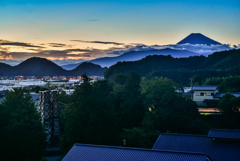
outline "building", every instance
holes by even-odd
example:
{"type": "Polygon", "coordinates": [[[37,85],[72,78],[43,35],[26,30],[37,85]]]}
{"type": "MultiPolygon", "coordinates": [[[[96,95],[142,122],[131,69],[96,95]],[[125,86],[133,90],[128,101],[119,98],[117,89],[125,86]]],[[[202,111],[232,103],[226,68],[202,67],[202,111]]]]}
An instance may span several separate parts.
{"type": "Polygon", "coordinates": [[[140,161],[157,161],[161,160],[168,161],[185,161],[189,160],[200,161],[211,161],[207,155],[206,154],[198,153],[181,152],[171,151],[164,151],[149,149],[132,148],[124,147],[105,146],[99,145],[98,145],[97,145],[75,144],[72,148],[63,159],[63,161],[97,161],[95,160],[102,161],[111,161],[115,160],[124,161],[135,161],[133,160],[140,161]]]}
{"type": "Polygon", "coordinates": [[[123,147],[119,147],[98,145],[76,144],[71,149],[66,155],[63,159],[63,161],[83,161],[88,160],[93,161],[97,160],[104,161],[120,160],[129,161],[135,160],[150,161],[160,160],[173,161],[182,161],[191,160],[198,161],[202,160],[207,161],[240,161],[240,130],[217,129],[213,129],[209,131],[208,135],[177,134],[170,133],[166,133],[160,134],[152,149],[146,149],[123,147]]]}
{"type": "Polygon", "coordinates": [[[52,91],[40,91],[39,102],[39,110],[41,114],[43,125],[45,128],[47,132],[48,136],[48,140],[47,140],[49,145],[57,145],[60,139],[60,110],[58,107],[57,95],[57,91],[52,90],[54,91],[52,91]]]}
{"type": "MultiPolygon", "coordinates": [[[[228,94],[226,93],[219,93],[218,88],[219,87],[214,85],[210,85],[208,86],[193,86],[192,88],[190,87],[185,87],[184,90],[183,96],[190,98],[198,105],[198,109],[200,113],[211,114],[220,114],[220,111],[218,107],[218,103],[225,94],[228,94]]],[[[228,93],[236,97],[240,97],[240,93],[228,93]]]]}
{"type": "Polygon", "coordinates": [[[210,130],[208,135],[200,135],[178,134],[161,134],[153,147],[154,150],[181,151],[183,152],[198,153],[202,153],[207,155],[213,161],[240,161],[240,130],[233,130],[217,129],[213,129],[211,130],[210,130]]]}
{"type": "Polygon", "coordinates": [[[214,103],[219,101],[219,99],[214,97],[218,92],[217,86],[193,86],[192,90],[193,94],[192,99],[196,102],[198,106],[208,106],[212,104],[214,104],[214,103]]]}

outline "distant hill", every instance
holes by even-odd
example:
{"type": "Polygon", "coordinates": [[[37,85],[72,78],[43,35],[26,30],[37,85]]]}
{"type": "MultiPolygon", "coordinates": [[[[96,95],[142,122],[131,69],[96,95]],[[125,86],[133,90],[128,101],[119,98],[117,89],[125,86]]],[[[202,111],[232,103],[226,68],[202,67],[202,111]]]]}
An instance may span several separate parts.
{"type": "Polygon", "coordinates": [[[160,56],[156,55],[152,56],[148,56],[142,60],[130,62],[119,62],[111,67],[106,71],[104,75],[106,79],[112,79],[115,74],[128,74],[131,72],[136,72],[142,76],[150,78],[155,77],[167,77],[183,85],[189,84],[189,79],[195,76],[200,76],[201,78],[216,77],[223,77],[233,75],[240,75],[240,66],[239,62],[240,58],[240,49],[236,50],[232,50],[219,52],[215,52],[207,57],[203,56],[197,56],[186,58],[174,58],[170,56],[160,56]]]}
{"type": "Polygon", "coordinates": [[[195,44],[193,45],[199,44],[214,45],[220,45],[222,44],[205,36],[200,33],[191,33],[191,34],[176,44],[187,44],[185,43],[191,44],[195,44]]]}
{"type": "Polygon", "coordinates": [[[61,67],[51,61],[44,58],[33,57],[33,58],[28,59],[16,66],[14,66],[13,74],[12,75],[20,74],[24,76],[26,75],[30,75],[36,76],[34,75],[43,76],[50,76],[65,75],[67,74],[66,70],[65,70],[61,67]]]}
{"type": "Polygon", "coordinates": [[[134,51],[128,52],[116,57],[108,57],[96,59],[91,61],[92,62],[96,64],[98,64],[102,66],[106,66],[108,67],[114,64],[115,64],[120,61],[134,61],[139,60],[146,57],[146,56],[153,55],[170,55],[173,57],[186,57],[198,55],[198,54],[185,50],[176,50],[168,48],[164,49],[144,51],[134,51]]]}
{"type": "Polygon", "coordinates": [[[76,68],[70,71],[69,70],[70,75],[81,75],[85,73],[87,73],[87,75],[90,75],[103,76],[103,74],[107,69],[108,68],[103,68],[99,65],[94,64],[89,62],[85,62],[81,64],[76,68]]]}
{"type": "MultiPolygon", "coordinates": [[[[146,56],[153,55],[170,55],[173,57],[186,57],[198,55],[198,54],[185,50],[176,50],[168,48],[164,49],[160,49],[144,51],[135,51],[127,52],[119,56],[115,57],[105,57],[92,60],[90,62],[97,64],[103,67],[109,67],[112,65],[116,64],[117,62],[124,61],[134,61],[139,60],[146,57],[146,56]]],[[[61,66],[65,69],[70,69],[74,68],[80,64],[82,64],[80,63],[78,64],[72,64],[61,66]]]]}
{"type": "Polygon", "coordinates": [[[72,70],[78,67],[82,62],[80,63],[76,63],[72,64],[62,65],[61,67],[66,70],[72,70]]]}
{"type": "Polygon", "coordinates": [[[2,63],[0,63],[0,73],[2,70],[3,76],[15,76],[19,75],[26,76],[74,76],[81,75],[85,73],[90,76],[93,75],[99,76],[103,76],[103,74],[106,69],[107,68],[102,68],[101,66],[93,64],[94,63],[84,63],[83,65],[79,65],[76,69],[69,71],[66,70],[51,61],[44,58],[33,57],[24,61],[18,65],[16,66],[12,66],[2,63]]]}
{"type": "Polygon", "coordinates": [[[0,75],[2,72],[2,75],[6,75],[7,73],[11,72],[13,67],[9,65],[4,63],[0,63],[0,75]]]}

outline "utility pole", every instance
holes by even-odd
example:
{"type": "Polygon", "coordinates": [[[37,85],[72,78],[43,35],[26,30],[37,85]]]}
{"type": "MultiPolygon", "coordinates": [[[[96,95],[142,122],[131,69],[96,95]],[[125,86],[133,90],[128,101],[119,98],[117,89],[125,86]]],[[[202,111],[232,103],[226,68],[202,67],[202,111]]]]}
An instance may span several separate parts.
{"type": "Polygon", "coordinates": [[[190,78],[191,84],[191,91],[190,89],[191,94],[191,98],[193,101],[193,78],[190,78]]]}
{"type": "Polygon", "coordinates": [[[2,70],[1,72],[1,85],[2,83],[2,70]]]}

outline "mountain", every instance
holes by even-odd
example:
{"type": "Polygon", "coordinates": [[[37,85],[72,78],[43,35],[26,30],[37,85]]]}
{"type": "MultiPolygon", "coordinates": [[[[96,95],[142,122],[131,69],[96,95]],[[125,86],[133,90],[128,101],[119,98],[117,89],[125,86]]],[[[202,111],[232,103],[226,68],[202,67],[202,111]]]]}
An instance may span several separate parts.
{"type": "Polygon", "coordinates": [[[12,75],[20,74],[26,76],[24,75],[32,76],[30,75],[36,76],[34,75],[43,76],[50,76],[65,75],[67,74],[66,70],[65,70],[61,67],[51,61],[44,58],[33,57],[33,58],[28,59],[18,65],[14,67],[13,73],[12,75]]]}
{"type": "MultiPolygon", "coordinates": [[[[97,64],[103,67],[109,67],[115,64],[120,61],[134,61],[139,60],[146,57],[146,56],[153,55],[170,55],[174,57],[186,57],[198,55],[196,53],[185,50],[176,50],[168,48],[164,49],[159,49],[144,51],[133,51],[127,52],[119,56],[115,57],[105,57],[92,60],[90,62],[97,64]]],[[[64,68],[70,69],[80,64],[70,64],[63,67],[64,68]]]]}
{"type": "Polygon", "coordinates": [[[12,66],[2,63],[0,63],[0,71],[2,71],[3,76],[15,76],[19,75],[26,76],[76,76],[81,75],[85,73],[89,76],[94,75],[98,76],[102,76],[106,68],[102,68],[101,66],[93,64],[94,63],[85,63],[81,65],[79,65],[76,69],[69,71],[66,70],[51,61],[44,58],[33,57],[24,61],[18,65],[16,66],[12,66]]]}
{"type": "Polygon", "coordinates": [[[207,57],[203,56],[196,56],[185,58],[174,58],[170,56],[157,55],[149,56],[143,59],[137,61],[131,62],[119,62],[108,69],[104,74],[105,78],[110,80],[117,74],[128,74],[134,72],[140,75],[148,78],[161,77],[167,77],[173,80],[182,85],[189,85],[189,80],[195,76],[198,76],[198,78],[203,79],[213,77],[225,77],[229,76],[240,75],[240,66],[239,62],[240,58],[240,49],[236,50],[216,52],[212,54],[207,57]]]}
{"type": "Polygon", "coordinates": [[[220,45],[222,44],[205,36],[200,33],[191,33],[191,34],[176,44],[188,44],[186,43],[195,45],[197,44],[201,44],[210,45],[208,46],[213,45],[220,45]]]}
{"type": "Polygon", "coordinates": [[[103,68],[99,65],[94,64],[89,62],[85,62],[81,64],[76,68],[68,72],[72,73],[69,75],[73,75],[73,76],[77,75],[81,75],[85,73],[88,73],[86,74],[91,75],[102,76],[107,69],[108,68],[103,68]]]}
{"type": "Polygon", "coordinates": [[[0,63],[0,75],[3,74],[1,75],[5,75],[9,72],[11,72],[13,67],[9,65],[4,63],[0,63]]]}
{"type": "MultiPolygon", "coordinates": [[[[109,67],[115,64],[120,61],[134,61],[139,60],[146,57],[146,56],[153,55],[171,55],[171,56],[176,58],[193,56],[200,55],[207,55],[211,54],[216,51],[221,51],[233,49],[228,46],[220,43],[207,37],[200,33],[192,33],[176,44],[174,45],[168,45],[172,47],[171,48],[161,49],[154,49],[148,50],[144,49],[144,51],[133,51],[127,52],[119,56],[113,57],[104,57],[95,59],[90,61],[91,62],[95,64],[101,65],[103,67],[109,67]],[[219,45],[217,46],[211,46],[210,48],[210,45],[219,45]],[[188,46],[184,45],[182,44],[188,44],[188,46]],[[200,44],[197,47],[196,44],[200,44]]],[[[69,70],[74,68],[80,64],[80,63],[76,64],[70,64],[62,66],[64,69],[69,70]]]]}
{"type": "Polygon", "coordinates": [[[82,62],[80,63],[76,63],[72,64],[62,65],[61,67],[66,70],[72,70],[78,67],[82,62]]]}
{"type": "Polygon", "coordinates": [[[102,66],[106,66],[108,67],[114,64],[115,64],[120,61],[134,61],[139,60],[146,57],[146,56],[153,55],[170,55],[173,57],[187,57],[196,55],[198,54],[185,50],[176,50],[168,48],[164,49],[160,49],[144,51],[134,51],[128,52],[116,57],[108,57],[96,59],[91,61],[92,62],[95,64],[98,64],[102,66]]]}

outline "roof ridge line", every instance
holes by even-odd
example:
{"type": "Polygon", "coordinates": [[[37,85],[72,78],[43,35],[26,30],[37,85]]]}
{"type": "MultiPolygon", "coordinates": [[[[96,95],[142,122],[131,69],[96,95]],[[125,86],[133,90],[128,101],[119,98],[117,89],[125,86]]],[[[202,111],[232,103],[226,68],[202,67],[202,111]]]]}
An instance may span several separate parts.
{"type": "Polygon", "coordinates": [[[162,133],[159,135],[176,135],[189,136],[194,136],[207,137],[208,135],[192,134],[188,134],[174,133],[162,133]]]}
{"type": "Polygon", "coordinates": [[[157,152],[161,152],[174,153],[189,154],[202,155],[207,156],[207,154],[206,153],[194,152],[178,151],[165,150],[153,149],[140,148],[130,147],[113,146],[105,145],[100,145],[88,144],[84,144],[76,143],[73,145],[77,146],[81,146],[94,147],[111,148],[118,149],[135,150],[142,151],[157,152]]]}

